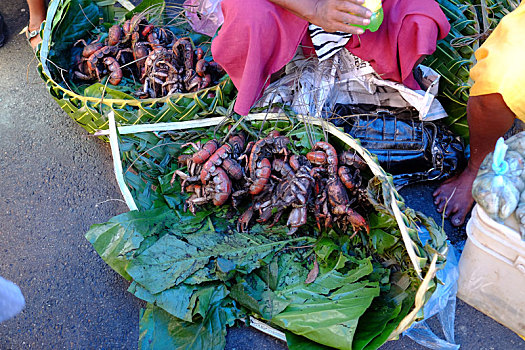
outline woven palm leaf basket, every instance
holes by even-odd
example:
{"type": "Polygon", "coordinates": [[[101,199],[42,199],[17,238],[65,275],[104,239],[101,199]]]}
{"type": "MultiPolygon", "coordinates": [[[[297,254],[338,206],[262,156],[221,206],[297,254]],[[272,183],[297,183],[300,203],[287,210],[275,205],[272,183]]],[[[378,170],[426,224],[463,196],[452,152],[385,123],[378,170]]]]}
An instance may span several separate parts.
{"type": "Polygon", "coordinates": [[[240,121],[218,116],[197,120],[118,127],[112,113],[108,116],[110,128],[102,133],[110,139],[118,184],[131,211],[115,217],[106,223],[92,226],[85,236],[105,261],[131,283],[129,291],[149,304],[141,311],[139,349],[181,348],[194,349],[224,349],[226,328],[245,321],[286,341],[290,349],[327,347],[343,349],[378,349],[385,341],[395,339],[415,322],[423,317],[423,308],[440,283],[435,273],[445,266],[448,247],[445,234],[432,219],[407,207],[393,185],[391,176],[380,167],[376,158],[352,138],[328,122],[317,118],[270,113],[249,114],[240,121]],[[237,221],[250,205],[251,196],[244,197],[247,202],[233,204],[232,197],[219,206],[211,202],[199,202],[193,214],[186,207],[191,193],[180,174],[190,172],[190,166],[181,161],[181,156],[195,153],[191,143],[202,146],[212,139],[223,145],[232,136],[243,132],[247,142],[261,140],[276,131],[289,138],[288,154],[307,154],[318,141],[327,141],[339,152],[346,150],[360,156],[366,164],[362,174],[370,207],[361,212],[369,225],[370,233],[352,228],[318,228],[314,213],[309,209],[306,223],[290,236],[286,220],[291,208],[283,209],[282,218],[275,222],[257,223],[253,219],[247,231],[239,230],[237,221]],[[428,239],[421,239],[420,232],[427,232],[428,239]]]}
{"type": "Polygon", "coordinates": [[[107,114],[113,111],[118,125],[131,125],[197,119],[205,117],[211,113],[227,114],[227,110],[235,96],[236,92],[230,79],[225,75],[215,85],[190,93],[175,93],[162,97],[141,99],[134,97],[135,87],[129,87],[135,82],[125,79],[116,86],[109,84],[107,76],[98,82],[85,82],[73,79],[72,70],[75,53],[82,49],[78,42],[81,38],[88,43],[93,42],[97,36],[105,37],[113,24],[121,25],[135,14],[139,13],[144,15],[150,23],[173,32],[176,38],[189,37],[195,47],[202,47],[206,54],[205,59],[211,60],[209,47],[210,38],[192,31],[187,21],[183,18],[181,5],[167,6],[163,0],[142,1],[136,8],[128,1],[102,0],[52,0],[49,5],[46,19],[41,28],[42,44],[38,47],[37,56],[39,60],[38,71],[51,95],[72,118],[90,133],[108,128],[107,114]]]}

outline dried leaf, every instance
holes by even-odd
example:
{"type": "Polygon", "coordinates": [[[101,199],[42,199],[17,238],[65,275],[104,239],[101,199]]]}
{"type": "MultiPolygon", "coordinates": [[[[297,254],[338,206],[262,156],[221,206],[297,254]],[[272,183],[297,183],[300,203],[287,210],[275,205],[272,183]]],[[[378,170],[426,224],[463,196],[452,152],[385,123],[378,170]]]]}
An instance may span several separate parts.
{"type": "Polygon", "coordinates": [[[305,282],[307,284],[309,284],[315,281],[319,273],[319,266],[316,258],[315,257],[314,264],[314,265],[312,269],[308,274],[307,278],[305,282]]]}

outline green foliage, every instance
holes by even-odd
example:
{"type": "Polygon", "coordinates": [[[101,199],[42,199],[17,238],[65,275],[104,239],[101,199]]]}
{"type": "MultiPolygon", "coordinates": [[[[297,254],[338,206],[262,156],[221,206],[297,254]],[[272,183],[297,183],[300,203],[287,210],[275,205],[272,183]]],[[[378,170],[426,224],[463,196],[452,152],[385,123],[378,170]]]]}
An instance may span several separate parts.
{"type": "Polygon", "coordinates": [[[374,299],[369,309],[362,315],[361,320],[358,325],[352,348],[354,350],[366,350],[377,349],[387,341],[389,334],[396,328],[399,323],[409,312],[413,303],[413,295],[402,291],[397,299],[384,296],[374,299]]]}
{"type": "Polygon", "coordinates": [[[183,284],[168,289],[156,294],[153,294],[136,282],[133,282],[127,290],[139,298],[157,306],[163,309],[172,315],[187,322],[192,322],[193,318],[193,309],[195,305],[192,296],[194,296],[198,286],[194,286],[183,284]]]}
{"type": "Polygon", "coordinates": [[[333,348],[317,343],[306,338],[295,334],[291,332],[285,332],[286,336],[287,345],[289,350],[329,350],[333,348]]]}
{"type": "Polygon", "coordinates": [[[237,301],[241,305],[265,319],[269,321],[275,316],[283,311],[291,302],[287,299],[276,294],[259,275],[256,273],[249,275],[243,280],[232,287],[231,293],[231,297],[237,301]]]}
{"type": "Polygon", "coordinates": [[[176,222],[178,218],[175,213],[165,208],[157,209],[146,214],[134,211],[115,216],[106,223],[93,225],[86,234],[86,238],[93,246],[99,255],[116,271],[128,280],[132,279],[126,271],[126,268],[145,239],[162,233],[176,222]]]}
{"type": "Polygon", "coordinates": [[[234,232],[230,234],[217,233],[208,229],[187,236],[182,240],[172,235],[165,235],[154,244],[137,257],[127,266],[126,270],[132,278],[153,293],[158,293],[182,282],[191,277],[196,278],[200,281],[222,279],[228,279],[226,275],[231,270],[247,273],[260,266],[260,261],[286,245],[299,239],[272,240],[262,236],[234,232]],[[219,258],[224,260],[222,266],[219,258]]]}
{"type": "Polygon", "coordinates": [[[372,301],[379,293],[379,287],[371,283],[362,282],[348,285],[331,294],[330,297],[314,297],[305,299],[303,303],[290,305],[285,311],[273,318],[272,322],[297,334],[325,345],[341,349],[351,349],[353,339],[359,318],[370,305],[372,301]]]}
{"type": "Polygon", "coordinates": [[[148,304],[146,309],[141,312],[140,324],[139,349],[143,350],[184,349],[199,349],[222,350],[225,346],[226,326],[232,326],[234,322],[239,316],[236,309],[224,300],[216,300],[217,298],[210,298],[211,301],[202,306],[206,308],[205,316],[194,322],[185,322],[171,315],[162,309],[158,307],[148,304]]]}
{"type": "Polygon", "coordinates": [[[336,257],[333,269],[320,274],[312,283],[306,285],[305,280],[308,273],[303,254],[296,252],[277,255],[271,263],[241,281],[233,287],[231,296],[240,304],[257,313],[279,327],[324,345],[339,348],[350,348],[359,318],[369,306],[374,297],[379,295],[378,283],[369,281],[365,278],[373,272],[370,259],[358,260],[342,254],[336,257]]]}

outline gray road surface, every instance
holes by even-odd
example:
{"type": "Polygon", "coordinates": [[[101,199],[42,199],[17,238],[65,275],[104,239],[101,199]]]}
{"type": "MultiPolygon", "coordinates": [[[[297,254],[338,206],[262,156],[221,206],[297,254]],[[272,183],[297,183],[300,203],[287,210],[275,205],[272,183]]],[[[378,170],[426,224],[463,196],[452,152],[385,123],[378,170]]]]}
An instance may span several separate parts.
{"type": "MultiPolygon", "coordinates": [[[[0,185],[0,275],[18,284],[25,295],[27,305],[24,311],[15,318],[0,324],[0,350],[41,349],[137,349],[139,310],[144,304],[126,291],[128,283],[104,263],[83,236],[91,225],[106,221],[113,216],[127,211],[114,178],[109,146],[98,139],[90,136],[63,112],[47,92],[43,83],[35,71],[36,64],[31,51],[23,36],[16,34],[27,24],[28,14],[24,0],[1,0],[0,11],[6,18],[10,31],[10,39],[6,46],[0,49],[0,185]]],[[[525,344],[516,334],[460,301],[456,313],[456,339],[463,349],[525,349],[525,344]]],[[[247,328],[237,328],[229,330],[226,349],[284,349],[286,344],[247,328]]],[[[431,186],[421,186],[404,192],[409,204],[439,219],[432,206],[431,186]]],[[[398,341],[387,343],[381,349],[425,349],[405,337],[398,341]]],[[[463,230],[452,230],[447,227],[451,240],[460,247],[465,238],[463,230]]]]}

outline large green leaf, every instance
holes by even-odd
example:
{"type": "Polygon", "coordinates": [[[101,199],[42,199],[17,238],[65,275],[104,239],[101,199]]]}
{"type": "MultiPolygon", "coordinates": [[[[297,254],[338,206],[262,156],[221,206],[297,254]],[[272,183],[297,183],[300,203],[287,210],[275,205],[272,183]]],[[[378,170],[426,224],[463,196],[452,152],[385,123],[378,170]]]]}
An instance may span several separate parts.
{"type": "MultiPolygon", "coordinates": [[[[98,25],[98,21],[101,14],[98,6],[91,0],[67,0],[68,5],[60,7],[61,11],[55,17],[53,23],[52,45],[50,50],[49,59],[55,64],[67,70],[70,62],[70,56],[62,54],[66,52],[70,52],[71,48],[76,41],[85,37],[86,33],[95,26],[98,25]]],[[[53,64],[48,66],[55,68],[53,64]]]]}
{"type": "Polygon", "coordinates": [[[229,293],[225,285],[214,284],[206,286],[188,287],[184,292],[180,289],[174,289],[175,293],[170,293],[164,304],[158,305],[159,299],[156,299],[157,307],[150,303],[141,317],[140,326],[139,348],[147,349],[223,349],[225,344],[226,326],[231,326],[240,316],[239,312],[227,298],[229,293]],[[183,315],[183,319],[173,316],[172,309],[162,310],[161,307],[173,305],[173,301],[169,300],[169,296],[179,300],[178,308],[182,313],[176,312],[183,315]]]}
{"type": "Polygon", "coordinates": [[[251,274],[247,276],[245,281],[240,282],[232,287],[231,292],[231,297],[245,307],[262,316],[264,319],[269,320],[281,312],[290,304],[289,300],[274,293],[263,279],[256,274],[251,274]]]}
{"type": "Polygon", "coordinates": [[[162,309],[174,316],[186,322],[193,322],[196,317],[205,318],[213,305],[218,303],[225,298],[229,293],[224,284],[216,283],[195,286],[183,284],[174,287],[157,294],[152,294],[136,282],[133,282],[127,290],[139,298],[162,309]]]}
{"type": "Polygon", "coordinates": [[[373,269],[370,259],[358,260],[340,253],[333,266],[332,270],[320,273],[312,283],[305,283],[308,272],[304,258],[300,252],[276,255],[271,263],[259,269],[233,287],[231,297],[241,304],[267,319],[272,316],[270,323],[324,345],[332,347],[349,349],[360,317],[380,291],[378,283],[361,279],[372,274],[373,269]],[[277,268],[271,265],[277,261],[277,268]]]}
{"type": "Polygon", "coordinates": [[[300,303],[292,304],[272,319],[273,323],[294,333],[328,346],[340,349],[351,349],[353,337],[360,317],[370,305],[373,299],[380,294],[378,284],[364,281],[349,284],[340,288],[328,297],[312,295],[300,303]]]}
{"type": "Polygon", "coordinates": [[[225,346],[226,327],[232,325],[237,317],[236,310],[231,306],[222,305],[225,302],[219,302],[211,305],[206,317],[199,320],[193,323],[183,321],[171,315],[162,309],[149,304],[142,313],[140,321],[139,349],[143,350],[186,349],[191,350],[196,349],[219,350],[223,350],[225,346]]]}
{"type": "Polygon", "coordinates": [[[128,280],[132,279],[125,270],[128,264],[133,258],[136,252],[147,237],[154,236],[166,231],[179,221],[178,217],[173,211],[162,208],[144,213],[133,211],[116,216],[111,219],[106,223],[92,225],[90,229],[85,235],[88,241],[92,244],[94,248],[107,264],[128,280]]]}
{"type": "Polygon", "coordinates": [[[322,263],[329,265],[330,258],[334,252],[340,251],[340,246],[331,239],[327,237],[322,237],[316,242],[315,251],[317,257],[322,263]]]}
{"type": "Polygon", "coordinates": [[[329,350],[333,349],[333,348],[317,343],[309,339],[295,334],[291,332],[285,332],[287,345],[289,350],[329,350]]]}
{"type": "Polygon", "coordinates": [[[192,297],[190,303],[190,307],[195,306],[193,313],[194,316],[199,315],[203,318],[208,317],[210,311],[216,306],[224,299],[228,296],[229,292],[224,284],[210,284],[212,285],[202,286],[198,290],[192,297]]]}
{"type": "Polygon", "coordinates": [[[369,235],[372,246],[377,252],[379,254],[384,254],[385,250],[390,248],[394,246],[398,242],[399,238],[380,229],[371,229],[369,235]]]}
{"type": "Polygon", "coordinates": [[[100,83],[94,83],[83,90],[84,96],[91,97],[110,99],[120,99],[129,100],[135,98],[130,95],[115,88],[110,87],[100,83]]]}
{"type": "MultiPolygon", "coordinates": [[[[396,314],[398,315],[390,319],[382,328],[382,325],[377,329],[382,329],[382,332],[380,333],[374,338],[369,342],[366,345],[363,349],[366,350],[376,350],[386,342],[392,333],[398,326],[403,319],[408,315],[414,304],[414,299],[412,294],[409,298],[404,299],[401,305],[401,308],[398,314],[397,312],[397,308],[392,310],[392,316],[396,314]]],[[[362,324],[365,324],[369,321],[364,319],[362,320],[362,324]]],[[[372,321],[370,328],[377,324],[372,321]]],[[[355,334],[360,334],[358,324],[358,330],[355,334]]]]}
{"type": "Polygon", "coordinates": [[[277,295],[274,291],[289,285],[302,284],[306,279],[308,271],[304,266],[299,251],[287,254],[279,254],[273,257],[269,264],[263,266],[237,283],[232,289],[231,297],[245,307],[251,310],[261,314],[264,318],[269,319],[285,309],[283,308],[291,303],[285,297],[277,295]]]}
{"type": "MultiPolygon", "coordinates": [[[[311,297],[315,298],[319,295],[327,295],[343,287],[347,286],[372,273],[373,269],[370,259],[355,260],[341,253],[339,257],[338,262],[332,271],[322,271],[313,283],[307,284],[302,280],[299,281],[291,279],[292,284],[284,285],[283,283],[279,283],[276,294],[291,300],[293,304],[299,304],[311,297]],[[351,268],[346,268],[345,264],[351,260],[354,260],[351,268]]],[[[288,279],[288,276],[280,276],[280,279],[284,278],[288,279]]],[[[294,276],[298,275],[294,273],[294,276]]]]}
{"type": "Polygon", "coordinates": [[[184,284],[179,285],[157,294],[153,294],[134,281],[127,290],[139,298],[157,306],[158,307],[163,309],[172,315],[187,322],[191,322],[193,319],[193,310],[191,307],[191,300],[197,287],[198,286],[191,286],[184,284]]]}
{"type": "MultiPolygon", "coordinates": [[[[272,318],[271,322],[280,327],[324,345],[337,348],[350,349],[359,318],[369,306],[373,299],[378,296],[380,291],[378,283],[362,279],[374,272],[370,259],[358,260],[339,252],[332,263],[325,266],[332,266],[331,270],[323,269],[312,283],[306,284],[305,279],[308,269],[295,259],[291,260],[290,256],[281,258],[278,265],[282,268],[279,274],[275,294],[292,302],[285,310],[272,318]]],[[[325,240],[325,246],[330,246],[329,242],[325,240]]]]}
{"type": "Polygon", "coordinates": [[[209,230],[203,230],[200,232],[186,236],[185,241],[173,235],[166,235],[133,260],[126,268],[127,273],[152,293],[158,293],[182,282],[197,272],[200,276],[208,276],[212,279],[220,279],[215,272],[218,270],[224,274],[232,270],[248,273],[260,266],[260,260],[275,252],[286,245],[297,241],[304,240],[303,238],[286,238],[282,240],[272,240],[262,235],[236,233],[226,234],[209,230]]]}
{"type": "Polygon", "coordinates": [[[353,344],[353,350],[371,349],[375,349],[384,343],[402,318],[406,316],[413,304],[413,296],[409,298],[410,292],[406,292],[407,285],[399,286],[392,284],[389,292],[383,294],[379,297],[375,299],[369,309],[368,308],[359,321],[353,344]]]}
{"type": "Polygon", "coordinates": [[[379,213],[372,213],[369,217],[369,226],[371,230],[374,229],[391,229],[397,227],[397,223],[394,217],[389,215],[384,214],[386,213],[381,213],[377,212],[379,213]]]}

